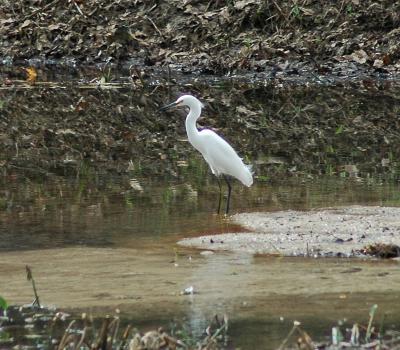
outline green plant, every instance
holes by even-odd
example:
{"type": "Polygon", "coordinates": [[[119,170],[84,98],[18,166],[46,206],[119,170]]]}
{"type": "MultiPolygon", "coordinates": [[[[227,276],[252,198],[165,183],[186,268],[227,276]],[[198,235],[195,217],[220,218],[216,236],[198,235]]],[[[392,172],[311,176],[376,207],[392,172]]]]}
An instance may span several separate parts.
{"type": "Polygon", "coordinates": [[[353,9],[352,4],[348,4],[346,7],[346,11],[348,15],[353,15],[353,9]]]}
{"type": "Polygon", "coordinates": [[[290,12],[290,15],[296,18],[299,18],[300,16],[300,8],[296,3],[292,8],[290,12]]]}
{"type": "Polygon", "coordinates": [[[258,175],[257,178],[259,181],[267,182],[269,178],[268,176],[264,175],[258,175]]]}
{"type": "Polygon", "coordinates": [[[252,42],[249,38],[245,38],[243,41],[243,45],[247,48],[250,48],[252,44],[252,42]]]}
{"type": "Polygon", "coordinates": [[[329,154],[334,154],[335,152],[335,150],[332,145],[327,145],[326,148],[326,152],[329,154]]]}
{"type": "Polygon", "coordinates": [[[0,310],[3,312],[7,310],[8,306],[7,302],[4,298],[0,296],[0,310]]]}
{"type": "Polygon", "coordinates": [[[343,131],[344,130],[344,126],[343,125],[339,125],[336,130],[335,133],[336,135],[340,135],[343,131]]]}
{"type": "Polygon", "coordinates": [[[332,164],[327,164],[325,169],[325,173],[329,176],[333,176],[335,173],[335,172],[334,168],[332,164]]]}

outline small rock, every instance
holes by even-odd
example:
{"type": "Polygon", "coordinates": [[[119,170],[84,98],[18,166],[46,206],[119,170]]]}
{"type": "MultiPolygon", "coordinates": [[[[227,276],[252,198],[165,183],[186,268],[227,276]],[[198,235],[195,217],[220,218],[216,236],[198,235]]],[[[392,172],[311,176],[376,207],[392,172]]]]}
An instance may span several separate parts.
{"type": "Polygon", "coordinates": [[[214,253],[214,252],[209,250],[205,250],[205,251],[200,252],[200,255],[206,256],[213,255],[214,253]]]}
{"type": "Polygon", "coordinates": [[[186,288],[181,292],[181,295],[192,295],[196,292],[194,292],[194,288],[195,287],[191,286],[186,288]]]}

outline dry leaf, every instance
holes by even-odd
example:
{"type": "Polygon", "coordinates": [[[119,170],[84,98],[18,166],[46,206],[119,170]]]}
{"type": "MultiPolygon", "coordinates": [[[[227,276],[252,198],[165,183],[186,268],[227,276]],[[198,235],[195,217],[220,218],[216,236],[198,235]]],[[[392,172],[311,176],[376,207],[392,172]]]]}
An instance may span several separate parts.
{"type": "Polygon", "coordinates": [[[52,24],[48,26],[48,30],[49,30],[51,31],[60,29],[61,26],[60,23],[56,23],[58,24],[52,24]]]}
{"type": "Polygon", "coordinates": [[[377,68],[381,68],[385,65],[384,64],[383,60],[377,59],[376,58],[373,64],[373,67],[377,68]]]}
{"type": "Polygon", "coordinates": [[[245,8],[247,6],[255,4],[257,2],[254,0],[240,0],[236,2],[235,1],[234,7],[239,10],[241,10],[245,8]]]}
{"type": "Polygon", "coordinates": [[[31,23],[31,21],[30,20],[26,20],[21,24],[20,29],[22,29],[30,25],[31,23]]]}
{"type": "Polygon", "coordinates": [[[391,59],[389,55],[384,55],[382,59],[384,65],[389,65],[391,63],[391,59]]]}
{"type": "Polygon", "coordinates": [[[29,68],[24,68],[24,69],[27,74],[27,76],[26,81],[30,84],[32,85],[35,84],[37,77],[37,72],[35,68],[33,67],[27,67],[29,68]]]}
{"type": "Polygon", "coordinates": [[[130,185],[132,189],[140,192],[143,192],[143,189],[141,185],[137,179],[133,178],[131,179],[130,180],[130,185]]]}
{"type": "Polygon", "coordinates": [[[351,54],[350,56],[352,59],[354,61],[360,64],[364,64],[369,58],[368,54],[363,50],[362,49],[357,51],[356,51],[351,54]]]}
{"type": "Polygon", "coordinates": [[[80,112],[86,110],[88,106],[88,103],[82,96],[77,103],[74,109],[75,109],[75,112],[80,112]]]}

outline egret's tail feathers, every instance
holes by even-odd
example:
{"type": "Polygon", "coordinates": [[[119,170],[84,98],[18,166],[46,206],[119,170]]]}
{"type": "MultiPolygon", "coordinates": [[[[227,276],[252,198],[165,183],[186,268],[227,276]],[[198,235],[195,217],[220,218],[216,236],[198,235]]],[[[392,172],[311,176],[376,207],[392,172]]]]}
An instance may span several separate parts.
{"type": "Polygon", "coordinates": [[[253,174],[252,165],[245,165],[245,167],[246,171],[244,172],[243,173],[240,180],[245,186],[250,187],[253,183],[253,174]]]}

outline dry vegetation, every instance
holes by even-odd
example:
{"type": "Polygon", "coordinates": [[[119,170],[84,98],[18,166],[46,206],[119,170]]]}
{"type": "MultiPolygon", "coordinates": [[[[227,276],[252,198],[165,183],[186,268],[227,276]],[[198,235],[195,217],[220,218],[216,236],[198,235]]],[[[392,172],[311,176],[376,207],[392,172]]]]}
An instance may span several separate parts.
{"type": "MultiPolygon", "coordinates": [[[[220,318],[215,316],[200,338],[194,336],[184,328],[178,328],[174,327],[168,332],[161,328],[145,332],[141,332],[120,319],[119,314],[95,319],[85,313],[80,317],[71,315],[59,310],[25,305],[20,307],[10,306],[4,314],[0,307],[0,344],[1,348],[26,349],[40,349],[69,350],[80,349],[103,350],[215,350],[234,349],[235,345],[228,336],[228,321],[226,317],[220,318]]],[[[312,338],[303,328],[300,322],[294,321],[293,327],[279,346],[277,350],[290,349],[310,350],[315,349],[397,349],[400,343],[399,332],[390,327],[385,327],[385,318],[377,320],[376,313],[379,306],[375,304],[370,309],[368,319],[361,323],[351,323],[344,321],[340,321],[329,330],[331,336],[322,337],[318,340],[312,338]]]]}
{"type": "Polygon", "coordinates": [[[121,321],[118,313],[114,316],[107,316],[102,319],[93,317],[85,313],[80,317],[53,308],[39,307],[32,305],[11,306],[3,313],[0,306],[0,347],[18,349],[42,349],[65,350],[81,349],[102,350],[168,350],[183,349],[210,350],[225,349],[228,341],[227,333],[228,327],[228,319],[216,317],[212,320],[201,338],[194,337],[184,328],[174,327],[168,332],[161,328],[144,332],[141,332],[125,321],[121,321]]]}
{"type": "Polygon", "coordinates": [[[120,0],[93,0],[47,1],[43,0],[15,1],[5,0],[0,11],[0,56],[14,62],[33,58],[71,60],[84,63],[133,60],[143,65],[182,65],[187,71],[199,71],[217,74],[240,70],[263,71],[270,69],[288,71],[292,74],[301,74],[303,69],[310,69],[322,74],[345,75],[352,71],[359,69],[373,73],[397,73],[400,68],[400,2],[387,0],[375,1],[345,0],[339,1],[287,0],[283,1],[229,0],[170,0],[166,1],[120,0]]]}

